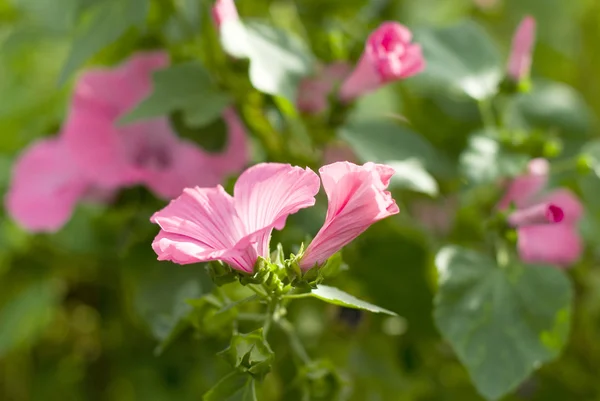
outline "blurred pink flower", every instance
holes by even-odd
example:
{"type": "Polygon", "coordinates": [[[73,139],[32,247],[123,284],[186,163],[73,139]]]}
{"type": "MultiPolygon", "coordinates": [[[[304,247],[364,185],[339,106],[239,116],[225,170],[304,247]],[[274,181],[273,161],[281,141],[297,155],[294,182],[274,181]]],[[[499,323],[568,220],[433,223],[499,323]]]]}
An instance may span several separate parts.
{"type": "Polygon", "coordinates": [[[161,230],[152,245],[160,260],[169,260],[179,264],[186,264],[218,260],[224,261],[239,271],[252,272],[258,256],[269,258],[269,239],[273,229],[282,229],[288,216],[304,208],[314,205],[316,195],[319,189],[319,178],[312,170],[275,163],[262,163],[247,169],[239,178],[234,187],[234,195],[230,197],[220,185],[213,188],[187,188],[180,197],[174,200],[166,207],[152,216],[151,221],[159,225],[161,230]]]}
{"type": "Polygon", "coordinates": [[[84,174],[91,177],[103,187],[116,188],[137,184],[146,184],[155,194],[168,199],[179,194],[183,188],[196,185],[203,186],[213,186],[221,182],[225,175],[241,168],[247,163],[245,136],[241,136],[240,127],[232,110],[228,110],[223,114],[230,126],[234,124],[232,146],[221,155],[210,155],[192,142],[178,138],[166,117],[154,118],[122,126],[118,126],[118,119],[132,108],[152,91],[151,75],[154,71],[166,67],[169,62],[167,54],[163,52],[136,53],[123,64],[113,69],[98,69],[85,72],[78,80],[69,114],[63,128],[62,136],[75,162],[84,174]]]}
{"type": "Polygon", "coordinates": [[[91,184],[89,179],[81,174],[61,141],[57,138],[38,140],[25,149],[13,167],[12,181],[5,198],[6,209],[10,216],[21,226],[31,232],[53,232],[58,230],[69,220],[78,201],[85,195],[91,184]]]}
{"type": "Polygon", "coordinates": [[[322,157],[324,164],[331,164],[336,162],[347,161],[354,163],[356,163],[358,159],[353,150],[349,145],[343,142],[334,142],[326,145],[323,151],[323,157],[322,157]]]}
{"type": "Polygon", "coordinates": [[[240,19],[235,4],[234,0],[216,0],[211,10],[212,17],[215,24],[220,29],[221,24],[229,20],[235,20],[240,19]]]}
{"type": "Polygon", "coordinates": [[[320,68],[316,75],[312,77],[304,78],[300,83],[298,90],[297,107],[303,112],[311,114],[318,114],[326,110],[328,106],[329,96],[336,87],[348,76],[351,71],[350,65],[344,62],[335,62],[326,66],[320,68]]]}
{"type": "Polygon", "coordinates": [[[517,82],[529,76],[532,58],[533,47],[535,38],[536,23],[534,18],[530,16],[526,16],[521,22],[513,38],[511,51],[507,69],[508,76],[513,80],[517,82]]]}
{"type": "Polygon", "coordinates": [[[458,207],[458,199],[454,195],[440,200],[435,201],[427,199],[423,199],[416,202],[412,205],[412,212],[415,218],[422,226],[428,230],[441,235],[444,235],[448,233],[452,227],[458,207]]]}
{"type": "Polygon", "coordinates": [[[302,269],[306,270],[323,263],[331,256],[344,247],[377,221],[399,212],[398,208],[390,193],[386,189],[394,172],[393,168],[381,164],[367,163],[362,166],[347,162],[337,162],[323,167],[319,170],[325,191],[328,198],[328,208],[325,222],[323,226],[309,245],[301,258],[299,264],[302,269]]]}
{"type": "Polygon", "coordinates": [[[518,249],[521,259],[528,263],[549,263],[565,267],[577,261],[581,255],[583,244],[578,232],[577,224],[583,213],[582,205],[576,196],[567,189],[557,189],[547,193],[542,192],[548,180],[549,164],[545,159],[535,159],[530,162],[527,174],[513,180],[510,184],[504,197],[499,204],[499,208],[506,209],[513,203],[517,209],[508,219],[509,223],[517,228],[518,236],[518,249]]]}
{"type": "Polygon", "coordinates": [[[342,101],[348,102],[362,95],[375,90],[386,83],[412,76],[422,71],[425,67],[425,63],[420,46],[411,43],[412,33],[407,27],[395,22],[384,22],[372,33],[367,40],[365,49],[355,69],[342,85],[339,96],[342,101]]]}

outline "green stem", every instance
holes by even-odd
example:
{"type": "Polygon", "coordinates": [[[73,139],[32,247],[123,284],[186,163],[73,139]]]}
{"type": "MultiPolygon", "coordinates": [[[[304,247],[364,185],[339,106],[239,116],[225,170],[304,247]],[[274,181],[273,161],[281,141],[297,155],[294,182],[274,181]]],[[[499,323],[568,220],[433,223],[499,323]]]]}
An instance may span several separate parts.
{"type": "Polygon", "coordinates": [[[479,111],[485,128],[487,130],[492,130],[496,128],[495,116],[494,116],[491,105],[491,101],[488,99],[484,99],[477,102],[479,111]]]}
{"type": "Polygon", "coordinates": [[[298,299],[310,297],[313,295],[310,293],[302,293],[300,294],[292,294],[284,295],[284,299],[298,299]]]}
{"type": "Polygon", "coordinates": [[[286,319],[280,319],[277,323],[282,330],[289,338],[292,349],[296,354],[302,361],[303,363],[307,364],[311,364],[311,359],[305,349],[295,331],[295,329],[291,323],[286,319]]]}

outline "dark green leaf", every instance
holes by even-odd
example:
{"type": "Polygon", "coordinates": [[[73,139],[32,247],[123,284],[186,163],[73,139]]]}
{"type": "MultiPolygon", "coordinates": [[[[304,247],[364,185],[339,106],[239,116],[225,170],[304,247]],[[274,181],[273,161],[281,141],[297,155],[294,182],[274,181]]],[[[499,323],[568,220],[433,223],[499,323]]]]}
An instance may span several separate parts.
{"type": "Polygon", "coordinates": [[[208,124],[220,116],[223,109],[231,102],[228,95],[218,90],[208,73],[203,66],[196,62],[188,62],[181,64],[177,64],[165,69],[155,72],[153,76],[154,86],[153,92],[130,112],[121,119],[121,123],[128,123],[143,119],[165,115],[178,110],[183,112],[184,121],[188,124],[194,126],[200,126],[208,124]]]}
{"type": "Polygon", "coordinates": [[[60,300],[60,292],[56,282],[49,280],[45,280],[32,284],[25,288],[7,301],[0,310],[0,357],[15,348],[28,346],[37,339],[37,338],[51,321],[60,300]]]}
{"type": "Polygon", "coordinates": [[[221,380],[203,396],[203,401],[256,401],[255,382],[249,375],[236,372],[232,372],[221,380]]]}
{"type": "Polygon", "coordinates": [[[251,374],[255,377],[262,377],[270,371],[271,365],[274,355],[264,337],[262,328],[250,333],[238,333],[234,334],[229,347],[219,354],[225,357],[234,368],[241,372],[247,372],[251,374]]]}
{"type": "Polygon", "coordinates": [[[426,69],[412,80],[417,84],[425,88],[437,89],[442,88],[449,91],[461,93],[478,100],[489,97],[497,92],[498,86],[503,74],[503,64],[494,43],[480,26],[471,21],[465,21],[452,26],[443,28],[416,30],[414,40],[422,46],[426,65],[426,69]]]}
{"type": "Polygon", "coordinates": [[[500,268],[487,256],[460,247],[447,247],[440,251],[436,259],[439,276],[439,291],[435,301],[435,321],[442,334],[450,343],[461,361],[466,367],[477,389],[487,400],[496,400],[514,389],[542,364],[556,358],[567,340],[570,324],[572,293],[570,282],[563,272],[552,267],[512,265],[500,268]]]}
{"type": "Polygon", "coordinates": [[[323,285],[318,285],[318,288],[311,290],[310,295],[321,300],[335,305],[364,310],[376,313],[382,313],[395,316],[397,315],[396,313],[361,300],[337,288],[323,285]]]}
{"type": "Polygon", "coordinates": [[[221,41],[226,51],[233,56],[250,59],[250,80],[255,88],[269,94],[282,96],[295,104],[296,98],[296,92],[299,81],[302,77],[311,74],[313,66],[313,57],[304,43],[287,32],[258,22],[244,22],[237,21],[229,21],[221,26],[221,41]]]}
{"type": "Polygon", "coordinates": [[[82,23],[78,28],[74,41],[59,78],[59,84],[63,84],[73,72],[91,57],[106,46],[116,41],[132,26],[141,26],[145,21],[149,5],[147,0],[105,0],[99,2],[90,10],[89,14],[84,14],[82,23]]]}

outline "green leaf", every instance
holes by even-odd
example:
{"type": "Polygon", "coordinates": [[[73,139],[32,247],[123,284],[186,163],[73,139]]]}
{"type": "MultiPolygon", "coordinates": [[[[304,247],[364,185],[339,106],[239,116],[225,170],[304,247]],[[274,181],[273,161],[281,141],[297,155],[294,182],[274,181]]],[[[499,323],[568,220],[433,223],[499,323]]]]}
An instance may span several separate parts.
{"type": "Polygon", "coordinates": [[[470,180],[469,184],[480,184],[492,182],[499,178],[515,176],[523,171],[529,159],[528,155],[510,153],[502,150],[498,141],[491,135],[484,132],[477,132],[470,137],[467,147],[460,156],[460,170],[463,176],[470,180]]]}
{"type": "Polygon", "coordinates": [[[236,372],[232,372],[222,379],[203,396],[203,401],[257,401],[255,386],[255,382],[249,375],[236,372]]]}
{"type": "Polygon", "coordinates": [[[411,159],[404,161],[395,161],[387,162],[388,165],[394,168],[395,172],[390,183],[390,188],[399,188],[427,194],[431,196],[437,196],[438,192],[438,186],[436,181],[418,160],[411,159]]]}
{"type": "Polygon", "coordinates": [[[419,165],[440,174],[448,173],[447,166],[437,153],[435,149],[425,138],[392,120],[384,119],[364,119],[351,121],[339,130],[338,135],[349,144],[358,158],[365,162],[369,161],[389,164],[398,167],[398,175],[393,185],[429,193],[437,191],[437,186],[428,175],[419,165]],[[406,177],[411,170],[415,173],[415,177],[406,177]]]}
{"type": "Polygon", "coordinates": [[[596,176],[600,177],[600,140],[594,140],[587,143],[583,146],[581,150],[581,154],[586,157],[589,163],[591,168],[596,176]]]}
{"type": "Polygon", "coordinates": [[[221,42],[226,51],[232,56],[250,59],[250,80],[255,88],[269,94],[282,96],[295,103],[298,84],[301,78],[310,74],[313,68],[314,58],[307,46],[296,37],[283,30],[260,23],[237,20],[235,21],[228,21],[221,26],[221,42]]]}
{"type": "Polygon", "coordinates": [[[323,301],[336,305],[355,309],[359,309],[377,313],[382,313],[390,315],[397,316],[396,313],[361,300],[337,288],[323,285],[319,285],[316,289],[311,290],[310,295],[323,301]]]}
{"type": "Polygon", "coordinates": [[[572,295],[571,285],[564,272],[552,267],[512,265],[499,269],[493,260],[482,254],[457,247],[448,247],[441,250],[435,259],[439,275],[439,291],[436,297],[434,315],[436,323],[443,336],[447,339],[468,371],[478,391],[488,400],[496,400],[514,389],[542,364],[556,358],[567,340],[570,323],[572,295]]]}
{"type": "Polygon", "coordinates": [[[51,280],[46,280],[31,284],[6,302],[0,310],[0,358],[8,352],[16,348],[28,346],[33,343],[51,321],[54,313],[60,301],[60,292],[56,282],[51,280]]]}
{"type": "Polygon", "coordinates": [[[140,27],[145,21],[149,5],[148,0],[104,0],[97,3],[83,19],[82,23],[78,28],[69,54],[59,77],[59,84],[62,85],[74,71],[103,48],[119,39],[130,27],[135,26],[140,27]]]}
{"type": "Polygon", "coordinates": [[[223,110],[231,101],[229,96],[218,89],[203,66],[197,62],[193,61],[188,63],[177,64],[165,69],[153,73],[153,92],[141,102],[129,113],[121,118],[121,123],[129,123],[139,120],[165,115],[178,110],[182,110],[185,122],[192,126],[200,126],[208,124],[220,116],[223,110]]]}
{"type": "Polygon", "coordinates": [[[227,359],[232,366],[237,370],[244,373],[249,373],[254,377],[263,378],[270,370],[274,355],[264,337],[262,328],[249,333],[237,333],[232,336],[231,342],[229,347],[219,354],[227,359]]]}
{"type": "Polygon", "coordinates": [[[535,81],[530,92],[520,94],[513,99],[505,111],[504,121],[507,126],[514,129],[529,129],[537,127],[551,130],[555,130],[576,135],[582,135],[590,132],[592,121],[592,112],[580,94],[571,87],[565,84],[551,81],[535,81]]]}
{"type": "Polygon", "coordinates": [[[471,21],[464,21],[449,27],[430,29],[423,29],[415,31],[415,42],[422,45],[424,57],[427,62],[425,70],[411,80],[417,85],[427,89],[438,90],[440,87],[448,91],[463,94],[478,100],[487,98],[496,93],[503,74],[503,63],[495,45],[485,31],[478,25],[471,21]]]}

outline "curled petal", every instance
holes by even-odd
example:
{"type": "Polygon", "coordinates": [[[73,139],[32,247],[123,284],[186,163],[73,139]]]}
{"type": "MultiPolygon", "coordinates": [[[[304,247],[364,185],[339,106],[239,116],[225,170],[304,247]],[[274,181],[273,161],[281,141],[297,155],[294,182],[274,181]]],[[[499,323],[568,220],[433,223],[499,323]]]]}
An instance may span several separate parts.
{"type": "Polygon", "coordinates": [[[89,181],[85,178],[69,156],[61,141],[57,139],[45,139],[37,142],[25,150],[14,166],[11,184],[5,198],[6,208],[9,214],[22,226],[30,232],[54,232],[61,228],[70,218],[77,202],[84,194],[89,186],[89,181]]]}
{"type": "Polygon", "coordinates": [[[512,46],[507,69],[508,69],[508,76],[515,81],[519,81],[529,75],[530,71],[533,47],[535,38],[536,23],[534,18],[530,16],[526,16],[521,22],[513,38],[512,46]]]}
{"type": "Polygon", "coordinates": [[[338,162],[320,168],[323,185],[328,198],[328,208],[325,223],[306,250],[300,261],[300,268],[309,269],[316,265],[322,264],[331,256],[349,243],[374,223],[393,214],[397,214],[399,210],[394,200],[386,189],[394,172],[392,167],[371,163],[360,166],[347,162],[338,162]]]}
{"type": "Polygon", "coordinates": [[[319,177],[309,168],[304,169],[287,164],[271,163],[260,163],[246,170],[239,178],[234,187],[234,196],[235,208],[252,240],[255,244],[258,255],[266,257],[269,255],[269,240],[273,228],[282,229],[288,216],[297,212],[301,209],[315,205],[315,196],[319,190],[319,177]]]}
{"type": "Polygon", "coordinates": [[[542,225],[522,227],[518,229],[518,248],[521,259],[528,263],[547,263],[566,267],[576,262],[580,257],[582,250],[582,241],[575,226],[565,222],[557,224],[549,225],[542,225]]]}
{"type": "Polygon", "coordinates": [[[509,216],[508,221],[511,226],[516,227],[545,224],[558,223],[562,221],[564,217],[564,213],[563,209],[556,205],[551,203],[541,203],[530,207],[516,211],[509,216]]]}
{"type": "Polygon", "coordinates": [[[222,186],[212,188],[186,188],[181,196],[174,200],[166,207],[152,216],[151,221],[159,225],[162,230],[153,242],[153,248],[157,253],[160,260],[170,260],[176,263],[184,264],[217,260],[225,261],[235,268],[247,272],[252,271],[258,256],[248,240],[242,241],[245,237],[246,232],[242,222],[235,211],[233,198],[225,192],[222,186]]]}

